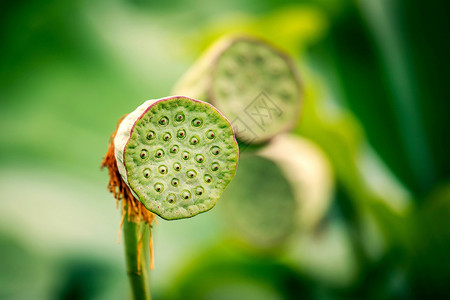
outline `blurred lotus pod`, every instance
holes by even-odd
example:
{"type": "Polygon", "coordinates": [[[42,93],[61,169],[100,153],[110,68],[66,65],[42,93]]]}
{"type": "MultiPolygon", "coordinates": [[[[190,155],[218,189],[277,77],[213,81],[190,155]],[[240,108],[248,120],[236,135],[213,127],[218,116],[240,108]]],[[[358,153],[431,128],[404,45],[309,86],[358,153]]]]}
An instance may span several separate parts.
{"type": "Polygon", "coordinates": [[[205,54],[186,74],[174,88],[174,93],[186,95],[207,101],[215,105],[232,123],[238,140],[247,144],[260,144],[267,141],[277,134],[293,127],[298,119],[301,101],[301,89],[299,79],[294,62],[287,54],[266,42],[252,37],[229,37],[221,40],[212,46],[205,54]]]}
{"type": "Polygon", "coordinates": [[[223,203],[227,222],[238,238],[246,244],[264,249],[270,249],[279,246],[294,229],[296,216],[297,206],[294,196],[293,190],[290,184],[280,168],[272,161],[261,156],[254,155],[240,158],[239,170],[236,175],[236,180],[233,181],[223,195],[223,203]]]}
{"type": "Polygon", "coordinates": [[[131,113],[121,122],[114,140],[116,158],[120,174],[134,196],[149,210],[167,220],[187,218],[209,210],[214,206],[222,193],[233,178],[236,170],[238,158],[238,148],[230,123],[211,104],[181,96],[175,96],[154,100],[148,100],[131,113]]]}
{"type": "Polygon", "coordinates": [[[314,143],[308,139],[290,134],[283,134],[274,138],[269,145],[261,150],[258,154],[273,161],[282,169],[284,174],[292,186],[294,195],[298,203],[297,208],[297,216],[298,224],[302,229],[307,230],[314,228],[322,219],[330,205],[333,194],[334,182],[331,164],[322,150],[314,143]]]}
{"type": "Polygon", "coordinates": [[[276,248],[282,245],[293,232],[303,232],[313,230],[323,218],[331,202],[333,191],[333,177],[330,164],[320,149],[313,143],[306,139],[291,135],[280,135],[272,140],[268,146],[264,148],[255,155],[246,156],[241,158],[239,171],[236,178],[224,194],[223,204],[232,215],[231,222],[238,236],[247,243],[258,248],[276,248]]]}

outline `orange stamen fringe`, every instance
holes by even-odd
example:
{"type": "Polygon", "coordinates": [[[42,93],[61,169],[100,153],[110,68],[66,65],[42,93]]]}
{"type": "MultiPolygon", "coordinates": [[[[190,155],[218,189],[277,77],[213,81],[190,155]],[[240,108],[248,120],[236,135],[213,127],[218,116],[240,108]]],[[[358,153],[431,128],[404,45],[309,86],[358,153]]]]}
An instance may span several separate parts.
{"type": "MultiPolygon", "coordinates": [[[[118,127],[125,116],[119,119],[116,129],[111,136],[108,145],[108,149],[101,165],[101,169],[107,167],[108,169],[110,179],[107,188],[113,195],[116,200],[116,205],[118,209],[120,201],[122,204],[122,215],[119,227],[118,242],[120,242],[120,235],[125,216],[127,214],[129,222],[133,222],[139,224],[143,222],[151,226],[154,221],[156,222],[154,214],[146,209],[141,202],[136,199],[132,194],[129,188],[122,178],[118,170],[114,152],[114,138],[117,132],[118,127]]],[[[151,270],[154,266],[153,247],[152,235],[150,235],[150,250],[151,270]]],[[[142,241],[139,241],[137,250],[138,254],[138,268],[140,268],[140,256],[142,241]]]]}

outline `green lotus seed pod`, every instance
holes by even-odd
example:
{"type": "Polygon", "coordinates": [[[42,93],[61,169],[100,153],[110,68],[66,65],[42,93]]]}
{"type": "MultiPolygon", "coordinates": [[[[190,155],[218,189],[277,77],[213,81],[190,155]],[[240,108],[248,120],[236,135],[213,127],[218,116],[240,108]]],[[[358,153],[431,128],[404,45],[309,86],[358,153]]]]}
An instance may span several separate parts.
{"type": "Polygon", "coordinates": [[[132,112],[121,122],[114,140],[115,148],[115,155],[121,176],[135,197],[149,210],[165,219],[171,220],[191,217],[212,208],[235,174],[238,158],[238,147],[230,123],[214,107],[207,103],[182,96],[176,96],[155,100],[149,100],[132,112]],[[213,154],[207,150],[215,147],[220,148],[220,154],[213,154]],[[210,132],[214,132],[214,138],[209,138],[210,132]]]}
{"type": "Polygon", "coordinates": [[[282,170],[273,162],[265,158],[258,156],[249,156],[240,158],[239,167],[239,171],[231,184],[222,196],[224,200],[222,204],[226,213],[227,222],[240,239],[250,245],[256,246],[259,248],[270,248],[279,246],[285,239],[295,229],[295,222],[297,206],[292,189],[288,181],[283,174],[282,170]]]}
{"type": "Polygon", "coordinates": [[[259,152],[260,155],[275,162],[282,170],[293,189],[294,195],[297,202],[297,225],[303,230],[313,229],[322,219],[326,213],[330,205],[333,193],[334,185],[334,179],[331,169],[331,165],[326,156],[320,148],[310,140],[289,134],[284,134],[278,136],[272,140],[270,144],[259,152]]]}
{"type": "Polygon", "coordinates": [[[223,195],[223,204],[228,211],[228,215],[234,215],[231,219],[236,233],[245,241],[254,246],[265,248],[279,247],[294,230],[307,231],[313,229],[323,218],[331,202],[333,187],[333,178],[330,165],[322,151],[313,143],[303,138],[289,135],[280,135],[271,141],[270,144],[253,156],[241,157],[239,171],[235,179],[223,195]]]}
{"type": "MultiPolygon", "coordinates": [[[[224,39],[215,44],[211,48],[186,74],[174,88],[174,93],[186,95],[210,102],[220,110],[231,122],[236,132],[236,136],[238,140],[248,144],[260,144],[270,139],[277,134],[293,127],[298,118],[301,101],[301,89],[299,79],[294,62],[289,56],[273,46],[261,40],[247,37],[237,37],[224,39]]],[[[201,126],[201,120],[195,120],[191,126],[201,126]]],[[[207,138],[213,138],[215,133],[207,133],[207,138]]]]}

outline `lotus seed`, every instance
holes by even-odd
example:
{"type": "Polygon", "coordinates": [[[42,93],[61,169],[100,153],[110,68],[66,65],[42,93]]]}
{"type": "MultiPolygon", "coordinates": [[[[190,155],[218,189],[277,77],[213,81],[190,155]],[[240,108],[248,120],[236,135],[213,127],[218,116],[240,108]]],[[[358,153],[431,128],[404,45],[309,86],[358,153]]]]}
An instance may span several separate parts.
{"type": "Polygon", "coordinates": [[[214,131],[210,130],[207,132],[207,138],[211,140],[215,138],[215,135],[214,131]]]}
{"type": "Polygon", "coordinates": [[[150,140],[154,139],[156,135],[154,131],[149,131],[147,134],[147,139],[150,140]]]}
{"type": "Polygon", "coordinates": [[[193,145],[197,145],[199,143],[199,139],[198,138],[194,136],[194,138],[193,136],[190,140],[190,144],[193,145]]]}
{"type": "Polygon", "coordinates": [[[217,171],[219,168],[219,164],[215,162],[216,163],[212,163],[211,168],[212,171],[217,171]]]}
{"type": "Polygon", "coordinates": [[[182,113],[178,113],[175,118],[175,119],[177,122],[181,122],[184,121],[185,117],[186,116],[182,113]]]}
{"type": "Polygon", "coordinates": [[[202,120],[197,118],[192,121],[192,125],[195,127],[200,127],[202,124],[202,120]]]}
{"type": "Polygon", "coordinates": [[[159,168],[159,172],[162,174],[166,174],[167,172],[167,167],[163,165],[162,164],[159,168]]]}
{"type": "Polygon", "coordinates": [[[169,194],[167,197],[167,201],[170,203],[174,203],[176,201],[176,197],[175,194],[169,194]]]}
{"type": "Polygon", "coordinates": [[[186,135],[186,131],[184,129],[180,129],[179,131],[178,129],[177,136],[179,139],[184,139],[186,135]]]}
{"type": "Polygon", "coordinates": [[[188,160],[190,157],[189,153],[185,151],[182,153],[182,157],[184,160],[188,160]]]}
{"type": "Polygon", "coordinates": [[[202,163],[204,160],[204,156],[201,154],[197,154],[195,158],[195,159],[198,163],[202,163]]]}
{"type": "Polygon", "coordinates": [[[143,149],[140,154],[141,159],[146,159],[148,156],[148,151],[144,149],[143,149]]]}
{"type": "Polygon", "coordinates": [[[183,190],[181,194],[182,199],[187,200],[189,200],[191,197],[191,193],[187,190],[183,190]]]}
{"type": "Polygon", "coordinates": [[[157,182],[154,186],[155,191],[159,193],[163,191],[164,187],[162,184],[158,183],[157,182]]]}
{"type": "Polygon", "coordinates": [[[172,185],[175,186],[175,187],[179,185],[179,180],[177,178],[173,178],[171,182],[172,185]]]}
{"type": "Polygon", "coordinates": [[[164,156],[164,151],[161,149],[160,149],[156,151],[155,156],[156,158],[160,158],[164,156]]]}
{"type": "Polygon", "coordinates": [[[149,178],[151,174],[151,173],[150,169],[146,168],[145,170],[144,168],[143,174],[145,178],[149,178]]]}
{"type": "Polygon", "coordinates": [[[169,133],[165,133],[163,136],[163,140],[165,141],[169,141],[171,138],[171,134],[169,133]]]}
{"type": "Polygon", "coordinates": [[[163,126],[166,126],[169,122],[168,118],[167,117],[163,117],[159,120],[159,124],[163,126]]]}
{"type": "Polygon", "coordinates": [[[199,186],[195,188],[195,194],[200,196],[201,195],[204,193],[204,188],[200,186],[199,186]]]}
{"type": "Polygon", "coordinates": [[[211,183],[212,181],[212,177],[210,175],[206,174],[205,176],[204,174],[204,181],[207,183],[211,183]]]}
{"type": "Polygon", "coordinates": [[[174,145],[173,147],[172,145],[170,152],[173,153],[177,153],[179,150],[179,146],[178,145],[174,145]]]}
{"type": "Polygon", "coordinates": [[[197,174],[195,170],[188,170],[186,173],[187,177],[190,178],[194,178],[197,174]]]}
{"type": "Polygon", "coordinates": [[[181,166],[179,162],[178,164],[177,162],[173,164],[173,169],[174,167],[175,171],[180,171],[181,170],[181,166]]]}
{"type": "Polygon", "coordinates": [[[213,146],[211,149],[211,153],[214,155],[218,155],[220,152],[220,148],[217,146],[213,146]]]}

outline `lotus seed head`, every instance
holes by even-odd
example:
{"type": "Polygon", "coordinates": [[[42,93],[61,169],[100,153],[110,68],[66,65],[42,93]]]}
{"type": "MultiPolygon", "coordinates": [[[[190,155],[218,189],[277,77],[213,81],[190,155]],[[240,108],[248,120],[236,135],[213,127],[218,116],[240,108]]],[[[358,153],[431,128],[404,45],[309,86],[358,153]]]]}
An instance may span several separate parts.
{"type": "Polygon", "coordinates": [[[197,186],[195,189],[195,194],[200,196],[201,195],[204,193],[204,188],[200,186],[197,186]]]}
{"type": "Polygon", "coordinates": [[[158,171],[159,169],[159,173],[164,174],[168,173],[167,172],[167,167],[163,165],[160,165],[158,171]]]}
{"type": "Polygon", "coordinates": [[[171,148],[170,152],[173,153],[177,153],[179,150],[179,146],[177,145],[173,145],[171,148]]]}
{"type": "Polygon", "coordinates": [[[145,159],[148,158],[148,151],[144,149],[142,151],[141,149],[140,157],[141,159],[145,159]]]}
{"type": "Polygon", "coordinates": [[[159,124],[163,126],[164,126],[168,125],[169,121],[167,117],[163,117],[159,120],[159,124]]]}
{"type": "Polygon", "coordinates": [[[204,161],[204,156],[201,154],[197,154],[195,158],[195,160],[199,163],[205,162],[204,161]]]}
{"type": "Polygon", "coordinates": [[[167,201],[170,203],[172,203],[176,202],[176,198],[175,194],[169,194],[167,197],[167,201]]]}
{"type": "Polygon", "coordinates": [[[150,178],[151,174],[151,173],[150,169],[146,168],[145,170],[144,168],[143,175],[145,178],[150,178]]]}
{"type": "Polygon", "coordinates": [[[176,122],[180,122],[184,121],[185,117],[186,116],[182,113],[178,113],[175,118],[175,119],[176,122]]]}
{"type": "Polygon", "coordinates": [[[188,160],[190,157],[189,153],[185,151],[182,153],[182,157],[184,160],[188,160]]]}
{"type": "Polygon", "coordinates": [[[167,132],[167,134],[166,132],[163,136],[163,140],[165,141],[169,141],[171,138],[171,134],[167,132]]]}
{"type": "Polygon", "coordinates": [[[150,140],[154,139],[156,135],[154,131],[150,130],[147,134],[147,139],[150,140]]]}
{"type": "Polygon", "coordinates": [[[164,155],[164,151],[162,149],[158,149],[155,154],[155,157],[158,158],[162,158],[164,155]]]}
{"type": "Polygon", "coordinates": [[[201,119],[197,118],[195,118],[192,122],[192,126],[196,127],[200,127],[202,124],[203,123],[201,119]]]}
{"type": "Polygon", "coordinates": [[[188,170],[186,173],[186,174],[188,178],[192,178],[196,177],[197,173],[195,170],[188,170]]]}
{"type": "Polygon", "coordinates": [[[179,139],[184,139],[186,135],[186,131],[184,129],[180,129],[179,131],[178,129],[177,136],[179,139]]]}
{"type": "Polygon", "coordinates": [[[181,164],[177,162],[173,164],[173,167],[175,171],[180,171],[181,169],[181,164]]]}
{"type": "Polygon", "coordinates": [[[159,193],[163,191],[164,190],[164,186],[162,184],[158,183],[157,182],[154,186],[155,191],[159,193]]]}
{"type": "Polygon", "coordinates": [[[181,194],[182,199],[187,200],[189,200],[191,197],[191,193],[187,190],[183,190],[181,194]]]}

